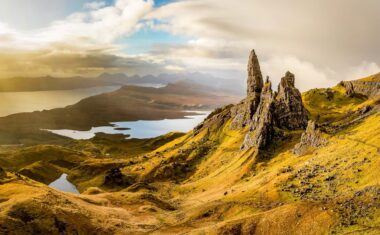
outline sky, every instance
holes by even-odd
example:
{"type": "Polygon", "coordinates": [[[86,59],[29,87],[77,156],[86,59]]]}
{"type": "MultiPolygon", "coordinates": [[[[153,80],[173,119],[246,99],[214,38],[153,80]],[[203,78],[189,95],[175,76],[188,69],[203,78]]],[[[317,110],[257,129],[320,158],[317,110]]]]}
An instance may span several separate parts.
{"type": "Polygon", "coordinates": [[[304,90],[316,87],[327,87],[335,84],[342,80],[351,80],[380,72],[380,30],[378,30],[380,23],[380,0],[321,0],[317,1],[305,0],[166,0],[32,0],[0,0],[0,78],[46,76],[96,76],[103,72],[147,75],[148,74],[198,72],[208,73],[221,78],[238,79],[245,79],[248,55],[251,49],[256,49],[264,76],[270,76],[271,80],[276,84],[288,69],[295,74],[297,86],[304,90]]]}

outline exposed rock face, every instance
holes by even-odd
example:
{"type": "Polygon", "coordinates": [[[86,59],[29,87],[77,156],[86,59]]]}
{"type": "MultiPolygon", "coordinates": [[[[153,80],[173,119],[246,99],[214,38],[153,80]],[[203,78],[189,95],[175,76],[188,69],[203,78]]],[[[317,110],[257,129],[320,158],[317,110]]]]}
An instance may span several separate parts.
{"type": "Polygon", "coordinates": [[[255,113],[260,101],[261,92],[263,88],[263,79],[258,59],[256,54],[254,50],[252,50],[249,59],[247,69],[248,74],[247,85],[247,97],[241,102],[237,105],[231,109],[231,113],[234,118],[230,128],[235,129],[242,128],[250,124],[252,118],[255,113]]]}
{"type": "Polygon", "coordinates": [[[352,82],[342,82],[341,85],[345,87],[346,91],[346,95],[349,97],[355,96],[354,95],[355,93],[354,88],[352,82]]]}
{"type": "Polygon", "coordinates": [[[125,175],[121,172],[120,168],[114,168],[107,171],[104,181],[104,185],[110,187],[127,187],[135,183],[136,180],[135,177],[134,177],[130,175],[125,175]]]}
{"type": "Polygon", "coordinates": [[[253,115],[254,115],[258,106],[260,102],[260,95],[258,96],[249,96],[242,101],[237,105],[231,108],[231,116],[234,117],[234,118],[231,124],[231,129],[238,129],[243,128],[251,123],[253,115]]]}
{"type": "Polygon", "coordinates": [[[274,133],[273,126],[273,119],[274,97],[271,87],[271,82],[267,81],[261,95],[261,101],[253,118],[252,125],[250,130],[247,134],[245,138],[244,142],[241,149],[247,149],[252,147],[256,147],[261,149],[266,147],[270,142],[273,137],[274,133]]]}
{"type": "Polygon", "coordinates": [[[299,144],[297,144],[293,150],[293,153],[297,155],[302,155],[306,153],[310,148],[319,148],[324,146],[327,145],[328,141],[323,137],[321,132],[318,130],[314,121],[309,121],[308,124],[306,131],[302,134],[301,140],[299,144]]]}
{"type": "Polygon", "coordinates": [[[202,129],[207,128],[209,132],[214,130],[213,128],[217,129],[224,125],[226,121],[228,121],[231,117],[231,109],[233,105],[229,105],[224,107],[215,110],[201,123],[193,129],[193,135],[197,135],[202,129]],[[214,126],[215,122],[217,125],[214,126]]]}
{"type": "Polygon", "coordinates": [[[376,97],[374,96],[380,95],[380,74],[376,74],[378,75],[373,76],[373,78],[369,80],[346,81],[342,81],[339,85],[343,86],[346,90],[346,92],[347,96],[351,97],[355,95],[363,95],[368,97],[369,98],[376,97]]]}
{"type": "Polygon", "coordinates": [[[305,129],[307,125],[307,116],[306,111],[302,103],[302,98],[301,94],[299,90],[295,88],[295,75],[287,71],[286,76],[282,78],[278,88],[278,94],[276,98],[276,103],[275,116],[276,126],[280,128],[285,128],[290,130],[305,129]]]}

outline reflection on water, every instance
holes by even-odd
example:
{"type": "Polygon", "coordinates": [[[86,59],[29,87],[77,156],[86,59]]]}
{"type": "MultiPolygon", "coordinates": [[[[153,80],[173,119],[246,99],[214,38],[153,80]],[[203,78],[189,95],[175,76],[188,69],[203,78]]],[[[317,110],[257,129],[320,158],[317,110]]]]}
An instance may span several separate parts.
{"type": "Polygon", "coordinates": [[[146,138],[153,138],[171,132],[187,132],[194,128],[198,124],[204,120],[210,112],[198,112],[199,115],[186,116],[186,118],[180,119],[149,120],[149,121],[142,120],[136,121],[118,122],[110,123],[114,126],[110,126],[94,127],[88,131],[62,130],[48,130],[56,134],[72,138],[73,139],[89,139],[95,136],[95,133],[119,134],[130,135],[131,138],[137,138],[141,139],[146,138]]]}
{"type": "Polygon", "coordinates": [[[99,87],[79,89],[69,90],[47,91],[21,92],[0,92],[0,117],[5,116],[16,113],[25,112],[29,112],[46,110],[56,108],[63,107],[74,104],[82,99],[90,96],[97,95],[102,93],[114,91],[120,88],[120,86],[107,86],[105,87],[99,87]]]}
{"type": "Polygon", "coordinates": [[[76,187],[76,186],[71,183],[67,180],[67,177],[68,175],[64,173],[64,174],[61,175],[60,178],[49,184],[50,187],[61,191],[68,192],[76,194],[79,194],[79,192],[76,187]]]}

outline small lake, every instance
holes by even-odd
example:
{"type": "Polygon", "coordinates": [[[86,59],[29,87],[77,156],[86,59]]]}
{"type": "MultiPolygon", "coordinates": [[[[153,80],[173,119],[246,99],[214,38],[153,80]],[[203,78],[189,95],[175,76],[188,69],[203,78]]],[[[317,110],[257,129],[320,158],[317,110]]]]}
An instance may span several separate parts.
{"type": "Polygon", "coordinates": [[[75,185],[74,185],[67,180],[67,177],[68,175],[64,173],[64,174],[61,175],[60,178],[59,178],[53,182],[49,184],[49,187],[56,189],[61,191],[68,192],[76,194],[80,194],[75,185]]]}
{"type": "Polygon", "coordinates": [[[39,111],[63,107],[74,104],[85,98],[96,95],[117,90],[121,86],[106,86],[104,87],[99,87],[78,89],[68,90],[44,91],[22,92],[0,92],[0,117],[22,112],[28,112],[39,111]]]}
{"type": "Polygon", "coordinates": [[[109,123],[113,126],[109,126],[93,127],[90,131],[62,130],[47,130],[56,134],[79,140],[82,139],[89,139],[95,136],[95,133],[118,134],[130,135],[129,139],[130,138],[137,138],[139,139],[152,138],[172,132],[187,132],[191,130],[200,123],[207,117],[210,112],[198,112],[197,111],[198,115],[189,115],[184,118],[180,119],[149,120],[130,121],[122,122],[117,122],[109,123]]]}

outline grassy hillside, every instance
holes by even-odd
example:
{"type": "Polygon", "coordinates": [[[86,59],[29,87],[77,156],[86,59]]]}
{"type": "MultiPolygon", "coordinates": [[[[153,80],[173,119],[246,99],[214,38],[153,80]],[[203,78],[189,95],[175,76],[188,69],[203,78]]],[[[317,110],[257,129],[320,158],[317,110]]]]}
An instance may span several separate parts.
{"type": "Polygon", "coordinates": [[[38,146],[26,148],[1,149],[0,162],[6,172],[0,178],[0,233],[19,232],[59,234],[87,234],[95,232],[99,234],[304,234],[380,234],[380,228],[380,114],[379,97],[347,96],[346,91],[341,85],[330,89],[314,89],[303,94],[303,101],[311,119],[316,120],[326,144],[322,146],[310,148],[301,155],[296,155],[293,150],[300,141],[303,131],[277,130],[273,143],[263,151],[253,148],[242,150],[241,145],[249,128],[231,129],[231,105],[213,112],[204,123],[185,135],[172,133],[152,140],[122,140],[116,136],[99,135],[92,140],[71,142],[64,146],[38,146]],[[45,183],[62,172],[68,172],[71,180],[83,194],[77,195],[56,191],[37,181],[45,183]]]}

